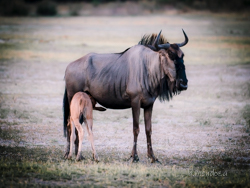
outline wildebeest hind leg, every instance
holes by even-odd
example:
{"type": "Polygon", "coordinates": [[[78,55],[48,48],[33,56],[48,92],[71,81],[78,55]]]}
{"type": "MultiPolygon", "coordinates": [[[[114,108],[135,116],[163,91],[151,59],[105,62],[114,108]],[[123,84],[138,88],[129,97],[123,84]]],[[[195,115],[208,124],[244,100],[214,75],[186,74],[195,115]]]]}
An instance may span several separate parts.
{"type": "Polygon", "coordinates": [[[74,142],[75,146],[75,155],[79,154],[78,153],[79,141],[79,137],[77,129],[75,129],[76,138],[74,142]]]}
{"type": "Polygon", "coordinates": [[[69,154],[70,148],[70,141],[71,129],[70,125],[71,127],[70,122],[70,118],[68,118],[67,129],[67,142],[66,151],[64,157],[66,159],[67,159],[69,154]]]}
{"type": "Polygon", "coordinates": [[[74,132],[75,128],[75,124],[73,120],[74,119],[70,119],[70,126],[71,130],[70,141],[70,149],[68,157],[68,159],[71,159],[72,157],[73,149],[73,145],[75,134],[75,130],[74,132]]]}

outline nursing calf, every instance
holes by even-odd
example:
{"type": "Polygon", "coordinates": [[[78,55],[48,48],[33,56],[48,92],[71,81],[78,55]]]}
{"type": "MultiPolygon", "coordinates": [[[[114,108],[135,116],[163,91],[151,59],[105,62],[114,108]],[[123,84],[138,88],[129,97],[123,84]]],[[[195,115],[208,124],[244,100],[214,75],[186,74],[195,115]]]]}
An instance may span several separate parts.
{"type": "MultiPolygon", "coordinates": [[[[87,128],[87,129],[89,136],[89,140],[91,144],[93,156],[94,160],[98,161],[98,157],[95,150],[94,144],[94,140],[92,131],[93,123],[93,109],[95,109],[99,107],[95,107],[96,102],[95,101],[92,97],[87,94],[83,92],[77,92],[73,97],[70,106],[70,117],[68,122],[68,126],[70,126],[70,133],[71,131],[70,138],[70,149],[69,153],[66,157],[67,159],[71,159],[72,157],[73,149],[73,145],[75,138],[75,127],[78,132],[79,142],[78,149],[76,149],[77,153],[76,154],[76,160],[78,161],[82,159],[81,150],[83,140],[84,132],[83,128],[81,125],[80,121],[83,120],[87,128]]],[[[101,108],[103,109],[97,109],[103,111],[107,109],[101,108]]]]}

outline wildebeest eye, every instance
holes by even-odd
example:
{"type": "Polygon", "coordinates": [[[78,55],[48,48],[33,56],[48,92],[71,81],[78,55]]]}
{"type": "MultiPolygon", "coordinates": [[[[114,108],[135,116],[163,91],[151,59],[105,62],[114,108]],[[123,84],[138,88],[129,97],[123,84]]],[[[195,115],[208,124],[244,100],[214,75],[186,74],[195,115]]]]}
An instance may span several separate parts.
{"type": "Polygon", "coordinates": [[[171,60],[175,60],[176,58],[176,54],[175,54],[171,51],[169,49],[168,53],[169,57],[171,60]]]}

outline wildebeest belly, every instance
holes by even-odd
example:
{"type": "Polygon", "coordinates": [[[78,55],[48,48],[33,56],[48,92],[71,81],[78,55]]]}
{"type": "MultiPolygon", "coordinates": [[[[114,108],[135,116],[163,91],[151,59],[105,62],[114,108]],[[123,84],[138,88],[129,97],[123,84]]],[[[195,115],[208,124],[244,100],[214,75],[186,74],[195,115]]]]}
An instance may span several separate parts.
{"type": "Polygon", "coordinates": [[[107,108],[114,109],[126,109],[131,107],[131,102],[126,100],[120,101],[122,100],[113,100],[115,99],[109,100],[102,100],[102,99],[100,100],[96,99],[98,103],[107,108]]]}
{"type": "Polygon", "coordinates": [[[125,91],[121,92],[118,92],[114,89],[113,88],[111,89],[107,87],[100,88],[96,88],[90,87],[88,92],[89,92],[98,103],[107,108],[114,109],[123,109],[130,108],[131,106],[131,102],[129,97],[127,96],[125,91]]]}

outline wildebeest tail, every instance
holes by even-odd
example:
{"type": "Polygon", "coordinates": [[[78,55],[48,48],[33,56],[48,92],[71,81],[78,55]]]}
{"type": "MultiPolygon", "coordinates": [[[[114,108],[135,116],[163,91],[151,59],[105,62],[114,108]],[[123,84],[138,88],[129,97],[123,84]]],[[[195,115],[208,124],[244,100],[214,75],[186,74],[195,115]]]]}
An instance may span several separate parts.
{"type": "Polygon", "coordinates": [[[63,122],[64,126],[63,127],[64,131],[64,135],[66,138],[67,127],[67,123],[70,111],[68,99],[67,92],[67,90],[65,86],[65,91],[63,101],[63,109],[64,123],[63,122]]]}

